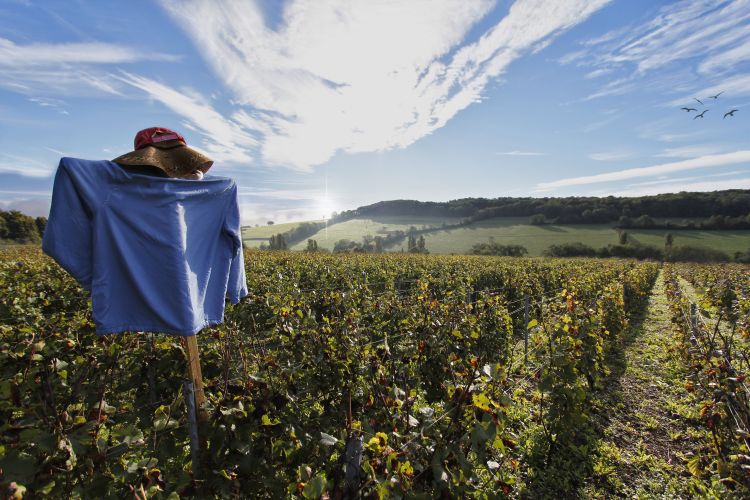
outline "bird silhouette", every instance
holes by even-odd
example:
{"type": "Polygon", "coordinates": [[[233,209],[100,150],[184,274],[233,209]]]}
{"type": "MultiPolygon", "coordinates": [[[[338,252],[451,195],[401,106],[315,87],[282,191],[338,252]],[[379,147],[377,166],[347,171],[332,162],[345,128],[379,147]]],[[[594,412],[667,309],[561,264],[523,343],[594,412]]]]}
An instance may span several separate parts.
{"type": "Polygon", "coordinates": [[[693,119],[701,118],[705,117],[703,115],[709,110],[707,109],[701,113],[696,115],[693,119]]]}
{"type": "Polygon", "coordinates": [[[717,94],[712,96],[709,96],[709,98],[718,99],[719,96],[723,93],[725,92],[723,91],[722,91],[717,94]]]}
{"type": "Polygon", "coordinates": [[[697,109],[695,108],[686,107],[682,107],[681,109],[687,111],[685,112],[696,111],[697,113],[697,109]]]}
{"type": "Polygon", "coordinates": [[[704,104],[700,99],[696,98],[693,99],[695,100],[702,105],[704,105],[704,104]]]}
{"type": "Polygon", "coordinates": [[[723,119],[724,119],[728,116],[734,116],[734,113],[738,111],[738,109],[734,109],[730,111],[726,113],[725,112],[723,119]]]}

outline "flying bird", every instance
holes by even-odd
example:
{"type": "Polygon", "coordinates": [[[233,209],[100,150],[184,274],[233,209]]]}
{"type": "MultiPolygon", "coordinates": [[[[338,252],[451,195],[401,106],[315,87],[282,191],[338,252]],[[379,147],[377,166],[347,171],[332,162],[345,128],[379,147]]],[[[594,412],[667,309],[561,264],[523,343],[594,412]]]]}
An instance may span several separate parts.
{"type": "Polygon", "coordinates": [[[712,96],[709,96],[709,98],[717,99],[723,92],[724,94],[724,91],[722,91],[717,94],[712,96]]]}
{"type": "Polygon", "coordinates": [[[702,112],[703,113],[697,114],[694,118],[694,119],[701,118],[705,117],[703,115],[709,110],[707,109],[702,112]]]}
{"type": "Polygon", "coordinates": [[[686,107],[682,107],[681,109],[687,111],[685,112],[696,111],[697,113],[697,109],[695,108],[686,107]]]}
{"type": "Polygon", "coordinates": [[[734,113],[738,111],[738,109],[734,109],[730,111],[726,113],[725,112],[723,119],[724,119],[728,116],[734,116],[734,113]]]}
{"type": "Polygon", "coordinates": [[[694,98],[694,100],[695,100],[702,105],[704,105],[704,103],[700,100],[698,98],[694,98]]]}

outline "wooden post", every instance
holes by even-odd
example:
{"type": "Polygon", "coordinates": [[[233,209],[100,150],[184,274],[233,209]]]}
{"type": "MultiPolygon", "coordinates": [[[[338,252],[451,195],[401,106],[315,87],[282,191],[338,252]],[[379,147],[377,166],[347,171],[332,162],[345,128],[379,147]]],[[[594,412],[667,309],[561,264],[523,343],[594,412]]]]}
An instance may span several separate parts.
{"type": "Polygon", "coordinates": [[[195,398],[195,403],[198,420],[200,422],[205,422],[208,418],[205,406],[205,399],[200,360],[196,335],[184,337],[185,341],[189,379],[193,386],[195,398]]]}
{"type": "Polygon", "coordinates": [[[190,441],[192,469],[195,478],[201,478],[201,470],[200,451],[201,445],[199,436],[195,398],[194,386],[192,381],[186,380],[183,383],[183,392],[185,399],[187,409],[188,423],[188,429],[190,441]]]}
{"type": "Polygon", "coordinates": [[[350,435],[347,441],[344,456],[344,461],[346,469],[345,474],[345,481],[347,492],[354,494],[359,490],[362,475],[361,464],[363,452],[363,438],[350,435]]]}

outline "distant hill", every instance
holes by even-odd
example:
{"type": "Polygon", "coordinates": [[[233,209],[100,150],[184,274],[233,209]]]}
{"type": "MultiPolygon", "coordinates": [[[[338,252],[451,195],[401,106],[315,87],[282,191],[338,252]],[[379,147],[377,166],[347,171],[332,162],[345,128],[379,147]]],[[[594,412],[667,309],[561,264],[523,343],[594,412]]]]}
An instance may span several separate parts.
{"type": "MultiPolygon", "coordinates": [[[[616,222],[628,222],[644,216],[654,219],[663,218],[693,218],[708,219],[715,216],[746,219],[750,214],[750,190],[725,190],[712,192],[686,192],[638,197],[545,197],[539,198],[525,197],[519,198],[507,197],[493,198],[466,198],[442,202],[425,202],[413,200],[393,200],[380,202],[340,213],[337,220],[378,216],[405,216],[461,218],[470,222],[499,217],[535,217],[538,223],[567,224],[598,224],[616,222]]],[[[750,221],[744,221],[746,228],[750,229],[750,221]]]]}
{"type": "MultiPolygon", "coordinates": [[[[539,256],[551,245],[555,245],[580,242],[596,248],[619,243],[620,234],[613,225],[599,224],[553,225],[530,225],[527,218],[511,217],[493,218],[450,229],[450,220],[446,221],[439,218],[428,218],[388,217],[358,218],[332,224],[308,237],[316,240],[319,247],[331,250],[343,239],[355,242],[396,231],[408,232],[410,227],[417,228],[418,233],[424,236],[427,250],[434,254],[468,254],[473,245],[493,241],[505,245],[523,245],[528,251],[530,256],[539,256]],[[443,222],[447,222],[446,229],[442,228],[443,222]]],[[[663,247],[666,233],[671,233],[675,244],[708,247],[731,254],[750,250],[750,230],[703,230],[631,229],[626,231],[629,242],[663,247]]],[[[408,246],[406,237],[384,247],[386,251],[400,251],[408,246]]],[[[289,246],[293,250],[305,250],[306,239],[289,246]]],[[[258,247],[260,242],[246,240],[245,244],[251,247],[258,247]]]]}
{"type": "Polygon", "coordinates": [[[306,239],[315,239],[320,248],[332,249],[345,241],[368,244],[378,237],[385,251],[398,251],[406,247],[408,235],[423,236],[430,253],[468,253],[474,244],[494,241],[499,244],[524,246],[531,255],[541,255],[549,246],[579,242],[595,247],[619,243],[623,231],[627,232],[630,242],[663,247],[666,234],[671,232],[675,245],[695,245],[717,249],[732,254],[750,249],[750,190],[728,190],[708,193],[681,193],[632,198],[614,197],[518,198],[469,198],[444,202],[423,202],[412,200],[397,200],[385,201],[343,212],[327,223],[316,221],[283,227],[244,228],[245,245],[258,248],[272,234],[283,234],[290,249],[299,250],[306,248],[306,239]]]}

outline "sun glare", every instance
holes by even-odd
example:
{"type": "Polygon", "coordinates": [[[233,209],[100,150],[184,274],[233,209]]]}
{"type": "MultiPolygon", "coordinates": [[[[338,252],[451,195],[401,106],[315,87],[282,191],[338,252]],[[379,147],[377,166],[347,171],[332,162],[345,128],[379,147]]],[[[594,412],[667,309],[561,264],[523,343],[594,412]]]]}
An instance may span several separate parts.
{"type": "Polygon", "coordinates": [[[328,195],[323,195],[318,201],[316,208],[316,217],[319,216],[326,221],[332,217],[332,213],[336,210],[334,202],[328,195]]]}

